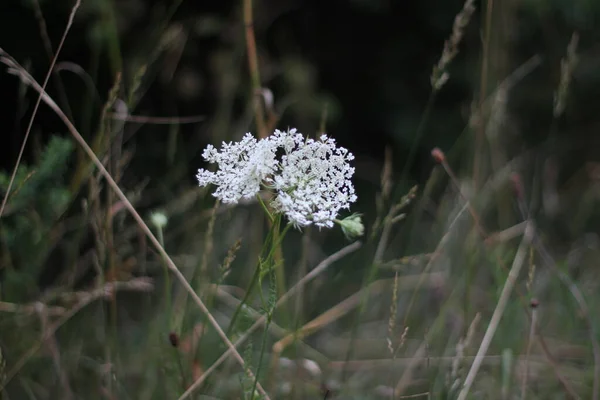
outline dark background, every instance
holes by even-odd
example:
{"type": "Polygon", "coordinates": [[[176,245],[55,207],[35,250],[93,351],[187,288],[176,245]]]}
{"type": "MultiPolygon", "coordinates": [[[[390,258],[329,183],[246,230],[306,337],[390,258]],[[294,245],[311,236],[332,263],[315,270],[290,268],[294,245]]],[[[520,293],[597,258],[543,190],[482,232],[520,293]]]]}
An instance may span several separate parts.
{"type": "MultiPolygon", "coordinates": [[[[256,4],[256,34],[260,50],[263,84],[274,92],[276,100],[302,88],[301,98],[284,116],[280,126],[296,126],[308,132],[315,131],[319,122],[319,105],[330,99],[328,131],[368,163],[380,159],[385,144],[392,144],[400,158],[407,153],[430,94],[429,78],[432,67],[439,57],[445,38],[449,36],[454,16],[463,5],[460,1],[441,2],[331,1],[267,1],[256,4]],[[286,77],[286,67],[295,69],[300,76],[286,77]],[[294,82],[289,79],[307,79],[306,85],[294,82]]],[[[172,46],[183,46],[177,60],[170,63],[170,54],[163,54],[148,66],[149,73],[143,84],[144,94],[134,112],[145,115],[205,115],[210,122],[220,89],[215,82],[220,71],[212,65],[217,57],[233,57],[240,87],[235,96],[234,118],[243,112],[247,92],[246,63],[240,45],[243,41],[240,4],[236,2],[182,2],[169,22],[163,21],[170,2],[128,1],[118,2],[84,1],[58,60],[77,64],[93,76],[97,98],[91,119],[98,119],[98,110],[106,98],[117,71],[123,70],[125,83],[137,67],[150,60],[167,28],[175,26],[187,35],[186,41],[172,46]],[[180,73],[202,83],[196,89],[182,95],[176,88],[180,73]],[[168,64],[174,71],[170,79],[161,79],[160,74],[168,64]],[[115,20],[119,29],[110,26],[115,20]]],[[[412,172],[416,180],[427,176],[429,149],[435,145],[449,149],[461,132],[477,80],[479,44],[477,20],[469,26],[458,58],[452,67],[452,79],[439,97],[412,172]]],[[[50,62],[43,46],[33,6],[29,2],[7,1],[0,5],[4,21],[0,28],[1,46],[42,81],[50,62]]],[[[1,125],[5,127],[2,164],[5,169],[13,165],[31,106],[18,109],[16,80],[4,73],[0,78],[3,96],[1,125]]],[[[80,120],[87,88],[83,79],[63,70],[60,74],[73,116],[80,127],[91,123],[80,120]]],[[[40,2],[52,44],[56,48],[70,10],[68,2],[40,2]]],[[[213,134],[205,123],[182,127],[181,141],[189,161],[200,162],[194,156],[213,134]]],[[[65,130],[45,107],[41,108],[34,127],[34,134],[43,137],[65,130]]],[[[512,65],[518,65],[519,60],[544,50],[534,38],[523,37],[512,65]]],[[[153,152],[142,147],[157,144],[166,136],[149,128],[138,152],[153,152]]],[[[515,16],[511,35],[544,37],[542,31],[520,33],[526,17],[515,16]]],[[[571,30],[557,27],[546,34],[548,43],[558,36],[566,46],[571,30]]],[[[565,46],[554,43],[554,62],[560,57],[565,46]]],[[[56,87],[51,79],[48,92],[56,98],[56,87]]],[[[30,106],[35,101],[30,92],[26,100],[30,106]]]]}
{"type": "MultiPolygon", "coordinates": [[[[274,91],[276,101],[291,96],[292,105],[283,116],[280,126],[297,126],[308,133],[316,131],[325,102],[329,105],[327,130],[355,152],[367,166],[376,165],[387,143],[395,149],[398,163],[406,157],[430,95],[429,77],[462,3],[458,1],[439,2],[349,1],[265,1],[255,4],[255,25],[264,86],[274,91]]],[[[215,64],[225,57],[237,74],[232,118],[239,118],[245,109],[248,93],[239,2],[182,2],[178,8],[169,2],[137,1],[84,1],[58,60],[75,63],[91,74],[97,94],[91,116],[81,110],[89,89],[83,79],[63,70],[60,75],[71,113],[79,128],[94,124],[80,119],[98,120],[98,109],[107,96],[117,71],[123,71],[125,88],[140,65],[149,65],[142,86],[144,91],[134,112],[145,115],[205,115],[208,121],[191,126],[183,126],[179,140],[185,159],[198,165],[197,151],[216,134],[210,124],[221,89],[216,82],[221,71],[215,64]],[[181,32],[159,55],[153,56],[171,29],[181,32]],[[198,84],[184,93],[178,87],[185,78],[198,84]]],[[[560,72],[560,62],[573,31],[579,32],[582,64],[575,78],[573,102],[569,105],[565,136],[583,138],[593,129],[591,100],[596,96],[594,73],[597,31],[593,23],[599,13],[593,2],[552,2],[512,1],[495,7],[494,36],[489,87],[493,87],[523,62],[538,53],[544,63],[511,94],[510,109],[519,142],[538,143],[548,137],[552,97],[560,72]]],[[[457,58],[450,68],[452,77],[436,100],[433,112],[418,147],[417,159],[410,169],[413,180],[422,181],[430,174],[429,151],[434,145],[449,150],[465,128],[471,105],[480,84],[481,34],[478,17],[468,27],[457,58]]],[[[0,10],[4,19],[0,31],[2,47],[42,81],[49,64],[32,1],[4,1],[0,10]]],[[[13,165],[30,108],[18,104],[16,80],[4,74],[0,79],[3,94],[2,121],[4,132],[1,163],[5,169],[13,165]]],[[[40,2],[51,43],[55,49],[70,11],[69,2],[40,2]]],[[[64,129],[42,106],[33,130],[42,139],[64,129]]],[[[153,153],[144,146],[159,144],[166,136],[149,127],[136,137],[137,153],[153,153]]],[[[51,80],[48,91],[56,98],[58,88],[51,80]]],[[[238,135],[252,126],[234,128],[238,135]]],[[[34,100],[30,92],[26,100],[31,104],[34,100]]]]}

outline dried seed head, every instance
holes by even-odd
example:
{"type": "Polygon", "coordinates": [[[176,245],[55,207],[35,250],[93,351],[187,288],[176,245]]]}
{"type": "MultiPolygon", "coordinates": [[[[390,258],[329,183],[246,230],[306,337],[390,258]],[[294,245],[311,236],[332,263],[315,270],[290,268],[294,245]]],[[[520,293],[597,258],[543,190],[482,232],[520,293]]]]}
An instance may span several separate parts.
{"type": "Polygon", "coordinates": [[[436,147],[431,152],[432,157],[433,157],[436,162],[441,164],[442,163],[445,161],[445,155],[442,150],[436,147]]]}
{"type": "Polygon", "coordinates": [[[539,300],[536,299],[536,298],[532,298],[530,302],[530,306],[532,309],[536,309],[539,305],[539,300]]]}
{"type": "Polygon", "coordinates": [[[434,67],[430,80],[433,90],[437,91],[442,88],[449,78],[449,75],[446,71],[449,65],[458,53],[458,47],[463,38],[464,32],[475,10],[474,0],[466,0],[461,11],[456,16],[454,21],[452,33],[449,39],[445,41],[443,51],[440,59],[434,67]]]}

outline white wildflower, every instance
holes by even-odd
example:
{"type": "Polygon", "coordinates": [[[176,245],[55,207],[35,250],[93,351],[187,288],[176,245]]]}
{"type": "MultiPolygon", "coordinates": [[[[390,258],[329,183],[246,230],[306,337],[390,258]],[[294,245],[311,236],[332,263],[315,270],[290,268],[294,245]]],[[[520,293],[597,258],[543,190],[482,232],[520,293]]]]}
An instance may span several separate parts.
{"type": "Polygon", "coordinates": [[[349,208],[350,204],[357,200],[351,180],[355,170],[348,163],[355,158],[346,148],[336,146],[335,140],[325,135],[321,136],[320,140],[306,139],[294,129],[285,132],[276,130],[272,136],[258,141],[249,133],[238,143],[223,143],[220,153],[212,146],[208,146],[202,155],[207,162],[218,163],[218,170],[214,173],[200,168],[197,176],[200,186],[215,184],[217,188],[213,195],[226,203],[236,203],[242,198],[248,198],[256,195],[263,186],[275,192],[275,197],[271,204],[276,211],[284,214],[297,228],[313,224],[319,227],[332,227],[340,210],[349,208]],[[281,156],[277,157],[277,150],[281,150],[281,156]]]}
{"type": "Polygon", "coordinates": [[[277,196],[272,204],[275,209],[285,214],[292,223],[298,227],[306,226],[312,223],[319,227],[332,227],[335,219],[342,208],[348,209],[351,202],[357,201],[353,186],[350,180],[354,173],[354,169],[347,163],[355,158],[348,150],[342,147],[336,147],[335,140],[322,134],[319,142],[311,139],[305,139],[291,130],[287,136],[279,131],[274,136],[284,143],[285,154],[282,156],[278,173],[274,177],[273,187],[277,192],[277,196]]]}
{"type": "Polygon", "coordinates": [[[223,142],[220,153],[210,144],[203,153],[203,157],[207,162],[218,164],[218,169],[215,173],[200,168],[196,177],[201,187],[213,183],[217,188],[213,195],[225,203],[236,203],[242,198],[250,198],[256,195],[260,189],[261,182],[274,173],[277,163],[275,157],[277,148],[275,143],[265,139],[258,141],[248,132],[240,142],[232,143],[223,142]]]}

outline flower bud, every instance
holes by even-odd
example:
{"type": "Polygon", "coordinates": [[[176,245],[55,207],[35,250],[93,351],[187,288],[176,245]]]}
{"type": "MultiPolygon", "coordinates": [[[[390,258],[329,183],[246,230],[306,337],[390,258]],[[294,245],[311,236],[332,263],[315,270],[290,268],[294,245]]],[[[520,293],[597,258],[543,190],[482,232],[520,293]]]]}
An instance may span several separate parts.
{"type": "Polygon", "coordinates": [[[364,234],[364,226],[361,219],[361,214],[356,213],[341,220],[336,220],[341,227],[344,234],[348,240],[352,240],[361,236],[364,234]]]}
{"type": "Polygon", "coordinates": [[[431,154],[433,158],[435,161],[436,162],[441,164],[442,163],[445,161],[445,156],[442,150],[436,147],[431,152],[431,154]]]}
{"type": "Polygon", "coordinates": [[[151,224],[152,223],[156,228],[160,229],[164,228],[167,224],[168,220],[167,216],[164,213],[160,212],[155,212],[150,215],[151,224]]]}

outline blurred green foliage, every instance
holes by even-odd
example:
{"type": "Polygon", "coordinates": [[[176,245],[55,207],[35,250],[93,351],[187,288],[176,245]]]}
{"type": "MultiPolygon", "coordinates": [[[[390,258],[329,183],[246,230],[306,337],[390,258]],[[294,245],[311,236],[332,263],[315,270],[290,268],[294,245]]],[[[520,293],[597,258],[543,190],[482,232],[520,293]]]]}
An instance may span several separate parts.
{"type": "MultiPolygon", "coordinates": [[[[3,251],[2,263],[3,269],[1,297],[4,301],[17,302],[31,301],[38,292],[38,280],[50,252],[56,244],[54,230],[58,221],[62,218],[72,199],[65,177],[73,147],[71,139],[53,136],[43,150],[38,163],[29,166],[21,165],[16,174],[0,226],[0,240],[3,251]]],[[[11,176],[7,173],[0,172],[0,193],[7,194],[11,176]]]]}

